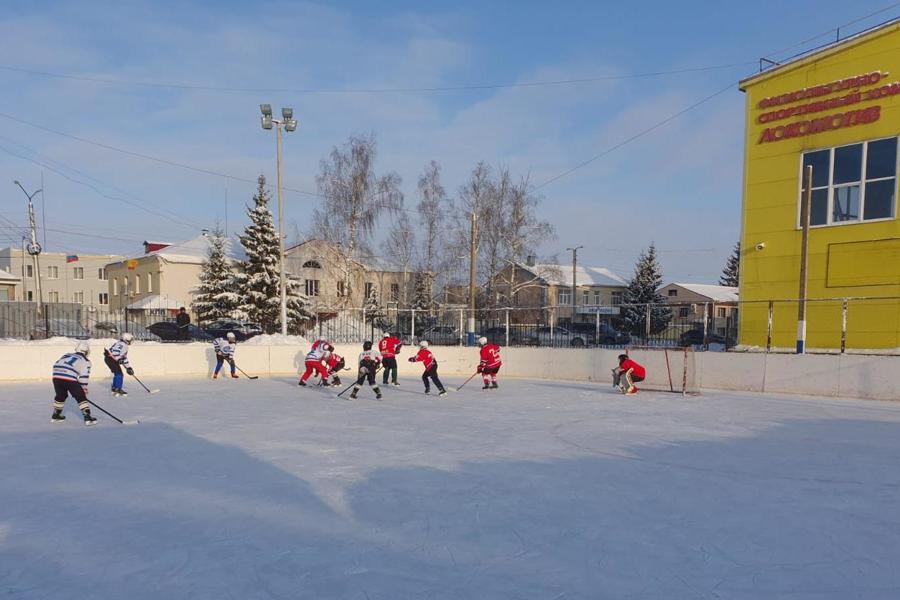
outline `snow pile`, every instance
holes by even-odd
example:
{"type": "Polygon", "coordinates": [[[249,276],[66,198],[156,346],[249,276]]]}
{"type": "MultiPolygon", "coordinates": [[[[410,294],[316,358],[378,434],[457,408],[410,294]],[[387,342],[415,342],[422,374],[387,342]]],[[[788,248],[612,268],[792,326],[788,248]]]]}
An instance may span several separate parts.
{"type": "Polygon", "coordinates": [[[286,346],[300,345],[305,346],[311,344],[307,339],[301,336],[276,334],[260,334],[240,343],[246,345],[263,345],[286,346]]]}

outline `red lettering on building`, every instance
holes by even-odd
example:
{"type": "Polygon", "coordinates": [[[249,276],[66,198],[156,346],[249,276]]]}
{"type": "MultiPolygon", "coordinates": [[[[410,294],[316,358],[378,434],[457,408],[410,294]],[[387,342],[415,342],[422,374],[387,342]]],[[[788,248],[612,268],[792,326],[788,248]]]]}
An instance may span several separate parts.
{"type": "Polygon", "coordinates": [[[772,128],[766,128],[762,133],[758,141],[759,144],[805,136],[854,126],[873,123],[879,120],[881,115],[881,106],[876,105],[868,108],[838,113],[815,119],[795,122],[787,125],[782,125],[772,128]]]}

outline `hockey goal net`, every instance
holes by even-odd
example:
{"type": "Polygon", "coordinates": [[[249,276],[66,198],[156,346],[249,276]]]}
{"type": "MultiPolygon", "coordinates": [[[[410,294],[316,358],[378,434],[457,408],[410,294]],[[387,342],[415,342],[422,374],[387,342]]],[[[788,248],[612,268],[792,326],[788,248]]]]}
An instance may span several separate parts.
{"type": "Polygon", "coordinates": [[[627,348],[625,352],[629,357],[645,367],[647,374],[645,381],[637,385],[647,389],[694,395],[700,394],[700,384],[698,380],[694,350],[689,347],[666,347],[632,346],[627,348]]]}

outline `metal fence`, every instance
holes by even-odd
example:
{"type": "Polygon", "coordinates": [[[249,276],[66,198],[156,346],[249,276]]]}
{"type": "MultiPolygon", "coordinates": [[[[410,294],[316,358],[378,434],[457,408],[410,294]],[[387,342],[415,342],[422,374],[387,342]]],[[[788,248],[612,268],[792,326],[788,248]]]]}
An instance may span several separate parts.
{"type": "MultiPolygon", "coordinates": [[[[687,347],[714,350],[744,349],[777,352],[793,350],[796,341],[798,302],[795,298],[742,302],[576,307],[574,320],[572,307],[508,307],[476,309],[474,316],[474,333],[504,346],[572,347],[625,347],[632,346],[687,347]]],[[[73,304],[46,304],[40,318],[34,302],[0,302],[0,338],[39,339],[56,336],[79,338],[109,338],[128,330],[139,339],[170,341],[178,338],[173,332],[175,312],[166,309],[111,311],[105,306],[73,304]]],[[[309,338],[323,337],[338,343],[356,343],[366,339],[377,340],[386,332],[398,333],[408,345],[426,339],[433,345],[466,345],[470,310],[461,306],[445,306],[427,310],[388,308],[377,309],[343,308],[320,311],[300,326],[300,333],[309,338]]],[[[858,353],[896,353],[900,343],[900,297],[811,298],[807,307],[808,350],[813,351],[858,353]]],[[[191,338],[209,340],[211,335],[222,335],[192,315],[191,338]]]]}

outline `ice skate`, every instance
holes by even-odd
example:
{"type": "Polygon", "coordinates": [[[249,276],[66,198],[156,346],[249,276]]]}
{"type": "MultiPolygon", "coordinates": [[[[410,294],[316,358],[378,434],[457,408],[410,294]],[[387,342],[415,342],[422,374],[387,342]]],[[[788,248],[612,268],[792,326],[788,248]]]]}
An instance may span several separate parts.
{"type": "Polygon", "coordinates": [[[66,418],[61,411],[55,410],[54,411],[51,417],[51,423],[60,423],[64,422],[66,418]]]}
{"type": "Polygon", "coordinates": [[[96,418],[92,416],[90,412],[85,412],[84,415],[84,422],[85,426],[92,426],[96,424],[97,423],[97,419],[96,418]]]}

